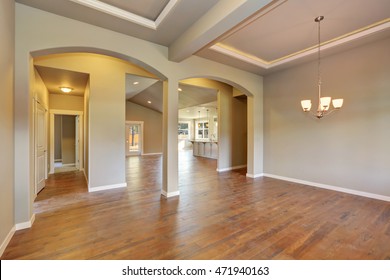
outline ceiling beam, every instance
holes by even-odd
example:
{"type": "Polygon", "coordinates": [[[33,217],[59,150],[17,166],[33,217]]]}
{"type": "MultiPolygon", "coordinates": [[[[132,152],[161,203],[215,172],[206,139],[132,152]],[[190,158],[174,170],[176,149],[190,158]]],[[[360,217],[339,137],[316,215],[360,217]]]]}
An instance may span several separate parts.
{"type": "Polygon", "coordinates": [[[204,47],[208,45],[228,31],[272,2],[272,0],[231,0],[227,1],[220,1],[176,40],[169,47],[169,53],[168,58],[172,61],[179,62],[192,55],[204,47]]]}

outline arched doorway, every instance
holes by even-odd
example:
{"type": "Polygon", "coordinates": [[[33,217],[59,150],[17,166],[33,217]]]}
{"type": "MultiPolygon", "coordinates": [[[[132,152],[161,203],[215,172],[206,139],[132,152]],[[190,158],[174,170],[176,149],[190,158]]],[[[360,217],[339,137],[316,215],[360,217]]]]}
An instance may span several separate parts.
{"type": "MultiPolygon", "coordinates": [[[[182,79],[181,84],[202,87],[216,91],[214,103],[198,104],[194,107],[187,109],[182,109],[181,112],[187,111],[192,112],[192,116],[190,137],[193,147],[194,155],[217,159],[217,171],[220,172],[243,168],[247,167],[247,144],[248,140],[247,135],[247,91],[242,91],[224,81],[224,82],[208,78],[192,78],[183,80],[182,79]]],[[[205,94],[206,96],[207,92],[194,92],[192,100],[205,100],[194,96],[205,94]]],[[[179,92],[179,101],[181,96],[182,92],[179,92]]],[[[188,99],[185,93],[183,99],[188,99]]],[[[209,93],[209,96],[213,95],[209,93]]]]}
{"type": "MultiPolygon", "coordinates": [[[[105,30],[95,29],[89,31],[89,26],[76,27],[77,31],[71,36],[64,37],[63,34],[68,34],[75,22],[67,22],[54,28],[48,28],[51,24],[48,18],[32,14],[25,18],[25,24],[19,28],[16,37],[20,44],[15,53],[15,97],[15,132],[15,164],[16,168],[15,173],[15,223],[23,223],[22,227],[31,225],[34,218],[32,212],[32,204],[33,192],[31,188],[33,169],[30,140],[32,131],[29,112],[31,111],[33,91],[30,87],[32,59],[41,55],[78,52],[88,52],[109,55],[137,63],[162,80],[164,85],[163,93],[164,97],[163,138],[163,152],[164,156],[163,169],[163,191],[167,196],[178,195],[177,162],[177,88],[180,80],[187,77],[221,77],[215,80],[235,81],[231,83],[240,90],[242,84],[254,95],[248,101],[248,127],[252,128],[248,133],[248,174],[252,176],[262,176],[262,78],[257,75],[248,73],[203,59],[192,57],[179,63],[169,61],[167,57],[167,48],[105,30]],[[40,22],[40,28],[34,29],[29,28],[29,22],[40,22]]],[[[90,184],[97,190],[103,189],[107,186],[112,187],[119,187],[124,181],[111,181],[106,178],[98,178],[94,181],[91,176],[90,184]]],[[[105,132],[97,133],[97,140],[100,136],[106,140],[112,129],[115,130],[115,125],[111,126],[102,117],[96,125],[107,128],[105,132]]],[[[95,168],[104,170],[105,165],[96,158],[90,158],[91,170],[95,168]]],[[[112,105],[112,99],[101,102],[101,107],[91,109],[91,113],[96,115],[103,105],[112,105]]],[[[123,172],[119,169],[114,169],[111,174],[117,175],[123,172]]],[[[112,113],[111,117],[124,112],[119,110],[112,113]]],[[[105,93],[110,92],[110,88],[106,88],[105,93]]],[[[120,146],[124,140],[119,143],[114,143],[120,146]]],[[[97,143],[90,143],[91,147],[97,143]]]]}

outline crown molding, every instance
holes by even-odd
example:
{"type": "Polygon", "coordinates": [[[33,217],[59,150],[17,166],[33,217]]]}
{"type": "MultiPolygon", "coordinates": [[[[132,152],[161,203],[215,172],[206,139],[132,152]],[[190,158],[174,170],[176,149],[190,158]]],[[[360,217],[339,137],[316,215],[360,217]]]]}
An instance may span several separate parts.
{"type": "Polygon", "coordinates": [[[146,18],[106,3],[96,0],[67,0],[69,1],[77,3],[85,6],[99,11],[125,20],[148,28],[156,31],[158,27],[173,9],[180,0],[170,0],[163,10],[159,15],[155,21],[146,18]]]}
{"type": "MultiPolygon", "coordinates": [[[[255,65],[264,69],[269,69],[301,58],[317,53],[317,45],[295,52],[271,61],[268,61],[259,57],[248,54],[241,51],[228,46],[221,43],[217,43],[209,48],[209,49],[248,63],[255,65]]],[[[390,28],[390,19],[388,18],[365,27],[343,35],[325,42],[321,43],[321,50],[325,50],[366,37],[385,30],[390,28]]]]}

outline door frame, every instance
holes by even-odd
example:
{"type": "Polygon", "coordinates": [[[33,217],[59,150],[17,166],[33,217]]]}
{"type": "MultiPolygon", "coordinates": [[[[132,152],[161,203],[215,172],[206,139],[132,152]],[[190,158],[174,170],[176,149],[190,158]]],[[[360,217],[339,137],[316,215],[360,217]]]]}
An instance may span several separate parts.
{"type": "Polygon", "coordinates": [[[61,110],[51,109],[50,112],[50,130],[49,128],[50,134],[50,169],[49,173],[52,174],[54,173],[54,123],[55,115],[67,115],[78,116],[79,118],[79,125],[78,130],[79,138],[80,140],[78,144],[78,148],[79,162],[79,170],[83,171],[84,169],[84,156],[83,158],[84,152],[84,142],[83,125],[84,127],[83,118],[83,112],[81,111],[65,110],[61,110]]]}
{"type": "Polygon", "coordinates": [[[48,160],[47,153],[47,136],[48,132],[47,125],[47,109],[38,99],[34,98],[34,104],[33,111],[34,109],[33,118],[33,132],[34,154],[34,194],[36,198],[38,192],[42,189],[38,190],[38,165],[39,167],[38,158],[38,151],[37,147],[38,137],[38,115],[37,117],[38,111],[38,107],[42,107],[40,109],[45,112],[44,113],[44,168],[44,179],[46,180],[48,177],[47,158],[48,160]]]}
{"type": "Polygon", "coordinates": [[[144,122],[142,121],[126,121],[125,124],[125,153],[126,157],[129,156],[133,156],[136,154],[132,154],[134,155],[128,153],[127,144],[127,126],[129,125],[133,125],[135,124],[140,125],[141,129],[140,138],[141,136],[141,148],[139,156],[144,154],[144,122]]]}

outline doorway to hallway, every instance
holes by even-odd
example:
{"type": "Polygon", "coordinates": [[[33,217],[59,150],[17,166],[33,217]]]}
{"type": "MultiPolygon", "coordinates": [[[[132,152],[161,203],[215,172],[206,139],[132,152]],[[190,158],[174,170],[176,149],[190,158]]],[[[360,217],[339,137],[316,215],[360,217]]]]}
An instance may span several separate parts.
{"type": "Polygon", "coordinates": [[[83,170],[83,113],[78,111],[50,110],[50,173],[55,173],[72,171],[83,170]]]}
{"type": "Polygon", "coordinates": [[[138,156],[143,154],[143,122],[139,121],[126,121],[126,134],[125,132],[126,138],[126,156],[138,156]]]}

